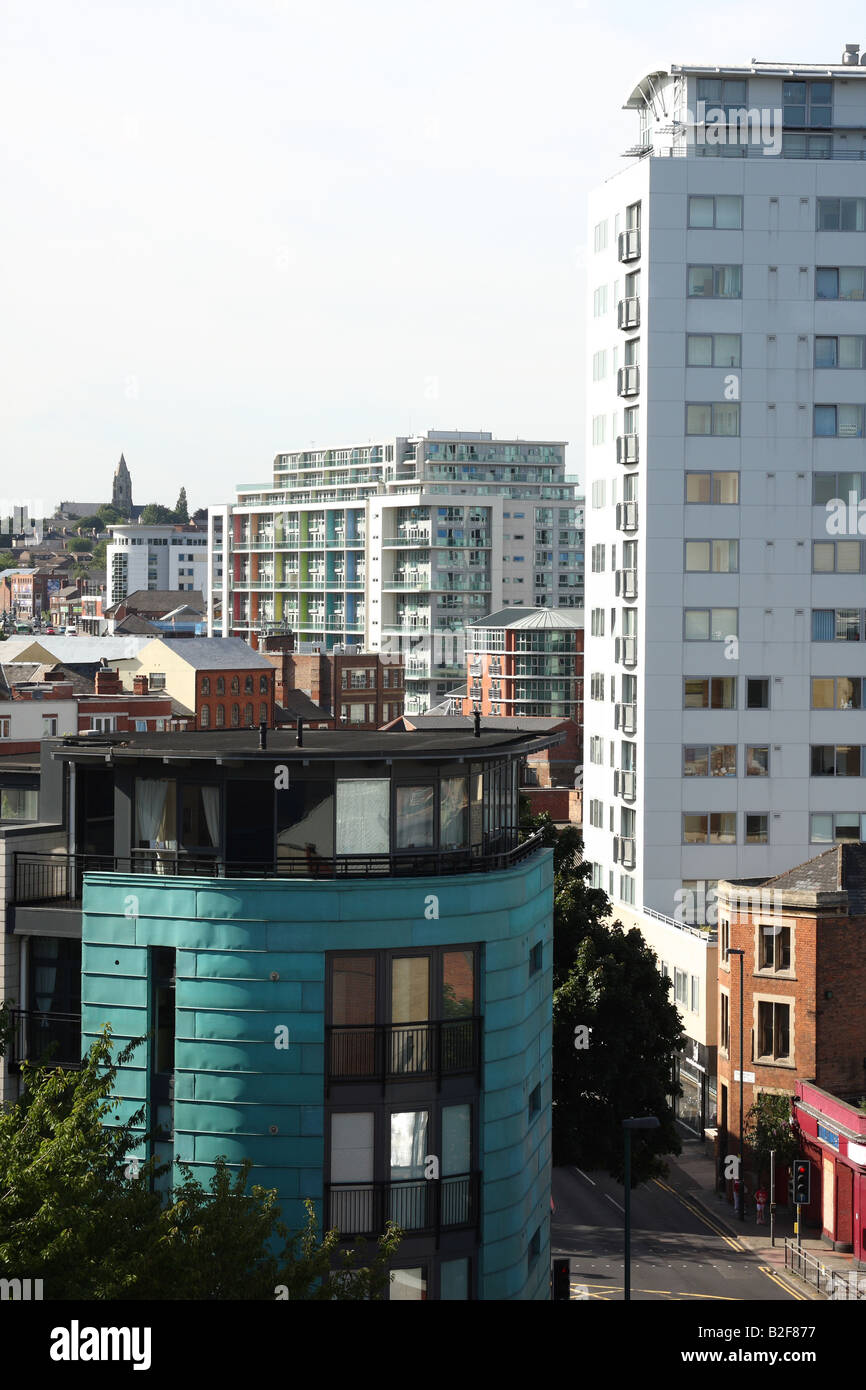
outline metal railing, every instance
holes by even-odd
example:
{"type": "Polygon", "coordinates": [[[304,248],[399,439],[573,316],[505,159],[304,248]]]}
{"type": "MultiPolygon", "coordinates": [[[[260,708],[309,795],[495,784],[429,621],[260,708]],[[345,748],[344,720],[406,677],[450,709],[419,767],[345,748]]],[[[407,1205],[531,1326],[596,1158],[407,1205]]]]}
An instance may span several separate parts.
{"type": "Polygon", "coordinates": [[[382,1232],[388,1220],[393,1220],[407,1234],[426,1234],[475,1226],[479,1218],[479,1173],[469,1173],[427,1180],[419,1179],[384,1182],[325,1184],[327,1228],[336,1227],[342,1235],[376,1236],[382,1232]]]}
{"type": "Polygon", "coordinates": [[[79,1069],[82,1059],[81,1014],[14,1009],[10,1011],[11,1032],[7,1059],[11,1067],[19,1067],[23,1060],[33,1063],[50,1062],[71,1069],[79,1069]]]}
{"type": "Polygon", "coordinates": [[[327,1027],[327,1082],[378,1080],[382,1082],[404,1079],[439,1078],[478,1070],[480,1063],[481,1020],[476,1017],[381,1025],[334,1025],[327,1027]]]}
{"type": "Polygon", "coordinates": [[[704,940],[709,944],[715,943],[718,938],[717,928],[709,925],[705,926],[685,922],[645,906],[640,909],[641,914],[659,921],[665,924],[704,940]]]}
{"type": "Polygon", "coordinates": [[[251,861],[226,860],[216,855],[195,855],[176,850],[133,849],[127,856],[14,853],[13,905],[20,906],[48,904],[80,907],[84,873],[96,872],[147,874],[157,877],[270,878],[337,879],[348,878],[456,875],[504,870],[532,855],[542,844],[542,831],[520,840],[517,829],[486,837],[479,844],[463,848],[365,854],[320,855],[312,845],[292,846],[292,853],[275,859],[251,861]]]}
{"type": "Polygon", "coordinates": [[[844,1272],[827,1268],[818,1258],[798,1246],[795,1238],[785,1238],[785,1268],[796,1274],[825,1297],[832,1300],[866,1300],[866,1277],[852,1270],[844,1272]]]}

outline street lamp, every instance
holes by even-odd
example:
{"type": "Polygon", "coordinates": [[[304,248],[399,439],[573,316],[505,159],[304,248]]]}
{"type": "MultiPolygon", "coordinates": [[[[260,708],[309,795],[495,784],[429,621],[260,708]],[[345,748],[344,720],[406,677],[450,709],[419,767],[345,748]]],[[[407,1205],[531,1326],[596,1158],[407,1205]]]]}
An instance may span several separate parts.
{"type": "Polygon", "coordinates": [[[624,1135],[624,1301],[631,1301],[630,1266],[631,1227],[630,1210],[631,1172],[631,1131],[636,1130],[652,1130],[660,1127],[660,1120],[655,1116],[644,1116],[624,1119],[622,1123],[624,1135]]]}
{"type": "Polygon", "coordinates": [[[740,1220],[745,1222],[745,1187],[743,1165],[743,1117],[744,1113],[743,1092],[743,1073],[744,1057],[743,1053],[744,1023],[744,963],[745,949],[729,948],[728,956],[737,955],[740,959],[740,1041],[739,1052],[740,1058],[739,1079],[739,1152],[738,1173],[740,1189],[740,1220]]]}

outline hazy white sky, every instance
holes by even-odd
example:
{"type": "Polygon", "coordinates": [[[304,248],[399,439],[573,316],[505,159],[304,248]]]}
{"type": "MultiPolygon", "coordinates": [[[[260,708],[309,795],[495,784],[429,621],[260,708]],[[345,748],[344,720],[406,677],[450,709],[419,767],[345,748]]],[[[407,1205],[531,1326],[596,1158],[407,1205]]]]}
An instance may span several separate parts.
{"type": "Polygon", "coordinates": [[[612,170],[637,133],[621,102],[647,69],[674,61],[839,60],[846,41],[866,40],[863,6],[790,0],[781,12],[741,0],[697,9],[678,3],[593,5],[583,0],[304,0],[109,0],[0,0],[0,495],[20,499],[106,498],[121,449],[131,469],[135,500],[173,503],[183,482],[192,507],[231,499],[235,483],[267,480],[276,451],[435,428],[487,428],[498,434],[570,440],[569,470],[581,474],[585,191],[612,170]]]}

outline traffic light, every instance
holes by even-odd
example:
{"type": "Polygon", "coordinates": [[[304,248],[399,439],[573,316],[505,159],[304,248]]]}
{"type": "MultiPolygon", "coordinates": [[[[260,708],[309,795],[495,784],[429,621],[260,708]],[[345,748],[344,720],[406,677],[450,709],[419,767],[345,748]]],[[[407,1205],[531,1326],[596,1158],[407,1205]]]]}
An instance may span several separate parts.
{"type": "Polygon", "coordinates": [[[811,1163],[806,1160],[797,1160],[794,1165],[793,1174],[793,1196],[795,1204],[806,1206],[810,1203],[811,1169],[811,1163]]]}
{"type": "Polygon", "coordinates": [[[570,1300],[570,1260],[566,1258],[555,1258],[553,1262],[553,1300],[570,1300]]]}

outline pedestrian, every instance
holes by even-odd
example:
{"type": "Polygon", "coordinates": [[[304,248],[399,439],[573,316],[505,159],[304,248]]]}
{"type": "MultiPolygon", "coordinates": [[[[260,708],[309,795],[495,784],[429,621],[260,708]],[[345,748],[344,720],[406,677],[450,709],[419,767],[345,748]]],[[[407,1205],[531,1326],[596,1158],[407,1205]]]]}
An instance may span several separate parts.
{"type": "Polygon", "coordinates": [[[766,1190],[761,1183],[755,1193],[756,1211],[756,1224],[765,1224],[765,1213],[768,1195],[766,1190]]]}

